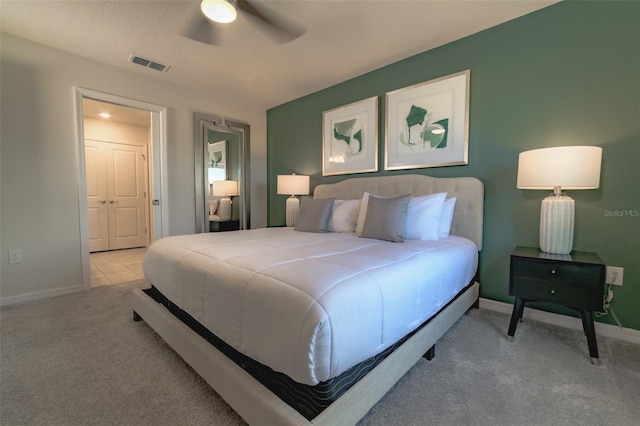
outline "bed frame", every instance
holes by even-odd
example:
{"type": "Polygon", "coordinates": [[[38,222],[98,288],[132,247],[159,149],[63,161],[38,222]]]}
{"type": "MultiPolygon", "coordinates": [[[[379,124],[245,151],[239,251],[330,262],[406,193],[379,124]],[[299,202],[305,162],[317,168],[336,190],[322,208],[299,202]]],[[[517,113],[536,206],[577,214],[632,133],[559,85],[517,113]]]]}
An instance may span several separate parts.
{"type": "MultiPolygon", "coordinates": [[[[134,320],[143,319],[246,421],[252,425],[355,425],[400,379],[423,355],[433,356],[435,343],[468,309],[477,304],[480,284],[476,281],[436,315],[429,322],[315,418],[308,420],[274,394],[244,370],[179,320],[164,307],[138,289],[133,290],[134,320]]],[[[449,197],[457,197],[451,233],[473,240],[480,252],[482,245],[482,234],[484,190],[481,182],[474,178],[437,178],[421,175],[399,175],[395,176],[352,178],[334,184],[320,185],[314,191],[315,198],[358,199],[365,191],[379,196],[396,196],[410,193],[417,196],[446,191],[449,197]]]]}

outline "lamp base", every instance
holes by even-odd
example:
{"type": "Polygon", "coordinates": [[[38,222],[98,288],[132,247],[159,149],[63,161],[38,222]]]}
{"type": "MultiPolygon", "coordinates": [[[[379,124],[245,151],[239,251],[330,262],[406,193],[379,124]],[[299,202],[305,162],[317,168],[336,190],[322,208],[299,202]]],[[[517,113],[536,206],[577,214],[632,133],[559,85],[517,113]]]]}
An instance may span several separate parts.
{"type": "Polygon", "coordinates": [[[572,251],[574,228],[574,200],[570,197],[562,195],[552,195],[543,199],[541,207],[540,226],[540,249],[544,252],[554,254],[567,254],[572,251]]]}
{"type": "Polygon", "coordinates": [[[231,205],[232,203],[230,198],[228,197],[224,197],[220,199],[218,209],[217,211],[219,216],[220,216],[220,220],[231,220],[231,205]]]}
{"type": "Polygon", "coordinates": [[[292,195],[287,199],[286,204],[286,227],[294,227],[299,208],[299,199],[292,195]]]}

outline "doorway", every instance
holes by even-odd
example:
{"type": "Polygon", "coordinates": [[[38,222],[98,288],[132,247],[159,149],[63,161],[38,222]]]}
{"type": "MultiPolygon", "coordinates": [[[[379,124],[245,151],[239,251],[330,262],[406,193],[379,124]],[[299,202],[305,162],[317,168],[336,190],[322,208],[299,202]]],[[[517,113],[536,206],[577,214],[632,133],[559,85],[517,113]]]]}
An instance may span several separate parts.
{"type": "MultiPolygon", "coordinates": [[[[148,188],[146,192],[144,204],[146,225],[135,225],[146,229],[147,233],[144,237],[144,247],[155,240],[168,235],[168,207],[164,201],[168,198],[166,193],[167,187],[165,168],[166,136],[166,107],[82,88],[75,88],[76,132],[78,155],[78,174],[80,217],[80,227],[83,285],[87,289],[91,288],[90,243],[91,234],[90,229],[89,216],[87,175],[88,159],[85,145],[85,141],[90,132],[90,128],[85,121],[85,100],[105,103],[117,108],[123,107],[136,110],[146,117],[148,123],[147,150],[142,154],[148,165],[142,169],[147,171],[148,188]]],[[[115,140],[122,143],[122,133],[111,134],[111,142],[115,140]]],[[[131,209],[120,211],[134,217],[131,209]]],[[[100,198],[108,205],[110,200],[106,198],[100,198]]],[[[130,229],[125,230],[124,234],[131,234],[130,229]]]]}
{"type": "MultiPolygon", "coordinates": [[[[104,251],[144,247],[148,246],[148,214],[147,201],[148,186],[147,145],[141,141],[137,144],[132,143],[122,143],[92,139],[85,139],[85,159],[87,182],[87,197],[90,253],[104,251]]],[[[89,118],[85,117],[85,124],[89,118]]]]}

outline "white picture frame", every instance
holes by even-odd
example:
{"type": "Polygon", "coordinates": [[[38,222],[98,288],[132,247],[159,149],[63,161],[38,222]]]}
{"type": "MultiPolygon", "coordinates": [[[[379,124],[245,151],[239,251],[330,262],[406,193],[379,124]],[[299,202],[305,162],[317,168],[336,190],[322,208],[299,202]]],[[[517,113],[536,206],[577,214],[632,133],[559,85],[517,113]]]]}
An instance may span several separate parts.
{"type": "Polygon", "coordinates": [[[378,97],[376,96],[323,112],[322,159],[322,176],[347,174],[373,172],[378,171],[378,97]]]}
{"type": "Polygon", "coordinates": [[[461,72],[396,90],[386,93],[385,148],[384,170],[393,170],[461,165],[468,165],[469,92],[470,88],[470,69],[461,72]]]}
{"type": "Polygon", "coordinates": [[[208,180],[211,181],[226,180],[228,177],[228,173],[226,167],[228,159],[228,141],[224,140],[216,142],[211,142],[207,144],[207,149],[206,158],[207,162],[206,166],[208,170],[208,180]],[[214,175],[213,172],[217,172],[214,175]]]}

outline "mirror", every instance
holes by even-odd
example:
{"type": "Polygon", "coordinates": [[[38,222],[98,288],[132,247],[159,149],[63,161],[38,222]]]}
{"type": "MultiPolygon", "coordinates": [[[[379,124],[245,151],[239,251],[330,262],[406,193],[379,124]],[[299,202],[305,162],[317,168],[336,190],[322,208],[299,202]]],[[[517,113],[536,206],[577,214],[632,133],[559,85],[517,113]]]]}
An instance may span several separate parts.
{"type": "Polygon", "coordinates": [[[208,232],[224,230],[249,229],[249,152],[249,124],[227,120],[222,124],[221,117],[211,115],[195,114],[193,124],[197,127],[194,133],[195,151],[196,193],[196,232],[208,232]]]}

